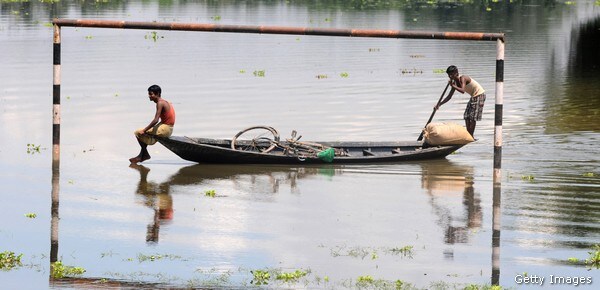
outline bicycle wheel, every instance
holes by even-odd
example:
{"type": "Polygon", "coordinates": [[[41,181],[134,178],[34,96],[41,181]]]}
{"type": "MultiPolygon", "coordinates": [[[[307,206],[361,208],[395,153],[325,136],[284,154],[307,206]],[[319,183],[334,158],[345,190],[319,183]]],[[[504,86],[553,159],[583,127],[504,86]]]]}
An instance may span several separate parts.
{"type": "Polygon", "coordinates": [[[271,151],[277,147],[277,143],[281,140],[279,134],[274,128],[266,126],[254,126],[245,129],[237,133],[233,138],[231,142],[231,148],[235,150],[252,151],[267,153],[271,151]]]}

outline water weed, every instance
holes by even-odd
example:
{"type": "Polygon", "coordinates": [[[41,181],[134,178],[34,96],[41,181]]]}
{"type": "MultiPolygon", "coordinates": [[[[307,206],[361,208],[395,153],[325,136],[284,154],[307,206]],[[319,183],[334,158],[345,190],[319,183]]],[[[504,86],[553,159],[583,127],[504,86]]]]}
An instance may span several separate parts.
{"type": "Polygon", "coordinates": [[[270,281],[271,276],[269,272],[265,270],[254,270],[250,271],[253,276],[253,278],[251,282],[251,284],[260,286],[261,285],[268,285],[269,279],[270,281]]]}
{"type": "Polygon", "coordinates": [[[212,190],[206,190],[204,193],[205,196],[214,198],[216,195],[216,191],[211,189],[212,190]]]}
{"type": "Polygon", "coordinates": [[[275,279],[283,281],[287,283],[294,283],[299,281],[299,279],[307,275],[308,273],[307,271],[301,270],[296,270],[293,272],[282,272],[277,274],[275,279]]]}
{"type": "Polygon", "coordinates": [[[340,77],[345,78],[346,78],[350,75],[346,72],[342,72],[341,74],[340,72],[340,77]]]}
{"type": "Polygon", "coordinates": [[[265,77],[265,70],[255,70],[253,73],[254,76],[257,77],[265,77]]]}
{"type": "Polygon", "coordinates": [[[41,150],[45,149],[46,148],[41,148],[41,145],[29,144],[28,142],[27,147],[27,153],[32,155],[37,153],[41,153],[40,149],[41,150]]]}
{"type": "Polygon", "coordinates": [[[600,244],[597,244],[592,247],[592,251],[588,252],[589,253],[589,257],[585,260],[585,264],[592,268],[600,269],[600,244]]]}
{"type": "Polygon", "coordinates": [[[77,276],[81,275],[87,271],[84,268],[64,265],[61,261],[58,261],[51,264],[51,277],[55,279],[59,279],[67,277],[77,276]]]}
{"type": "Polygon", "coordinates": [[[144,37],[145,39],[149,39],[155,42],[160,38],[164,38],[164,36],[159,36],[157,32],[155,31],[154,31],[147,33],[144,37]]]}
{"type": "Polygon", "coordinates": [[[320,74],[315,77],[318,79],[324,79],[329,77],[325,74],[320,74]]]}
{"type": "Polygon", "coordinates": [[[37,217],[38,216],[34,213],[28,213],[24,215],[26,216],[24,217],[31,218],[32,218],[32,219],[37,217]]]}
{"type": "Polygon", "coordinates": [[[15,255],[15,253],[11,251],[5,251],[0,253],[0,270],[5,271],[9,271],[15,268],[23,266],[22,265],[21,259],[23,255],[24,254],[15,255]]]}

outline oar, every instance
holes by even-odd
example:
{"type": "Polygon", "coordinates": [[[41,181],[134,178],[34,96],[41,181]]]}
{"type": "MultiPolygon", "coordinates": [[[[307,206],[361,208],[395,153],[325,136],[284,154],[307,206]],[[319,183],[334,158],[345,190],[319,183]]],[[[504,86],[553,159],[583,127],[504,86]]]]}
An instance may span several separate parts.
{"type": "MultiPolygon", "coordinates": [[[[440,104],[447,90],[450,85],[450,83],[448,83],[438,101],[436,107],[440,104]]],[[[434,107],[433,111],[426,124],[424,127],[425,128],[432,120],[437,110],[435,107],[434,107]]],[[[421,132],[417,140],[417,141],[421,141],[423,139],[423,135],[424,133],[422,130],[421,132]]]]}

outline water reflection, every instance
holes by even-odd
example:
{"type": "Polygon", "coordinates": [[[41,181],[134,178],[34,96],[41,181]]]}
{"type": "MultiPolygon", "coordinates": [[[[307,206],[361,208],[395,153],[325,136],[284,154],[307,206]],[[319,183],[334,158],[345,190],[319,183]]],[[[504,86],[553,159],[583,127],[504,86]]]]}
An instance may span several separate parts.
{"type": "Polygon", "coordinates": [[[481,227],[482,223],[482,213],[481,202],[479,193],[474,190],[473,167],[465,165],[458,165],[444,159],[443,162],[425,163],[422,164],[422,177],[421,181],[422,187],[430,197],[430,202],[434,212],[438,218],[437,224],[444,229],[444,240],[445,244],[466,243],[469,241],[469,232],[481,227]],[[452,208],[458,198],[462,198],[462,212],[458,213],[452,208]]]}
{"type": "Polygon", "coordinates": [[[571,33],[570,50],[566,75],[559,72],[552,72],[555,78],[550,85],[549,99],[546,105],[546,132],[551,134],[581,131],[587,131],[600,132],[600,98],[597,97],[597,93],[600,89],[600,46],[600,16],[574,27],[571,33]],[[556,93],[564,90],[564,95],[556,93]]]}
{"type": "Polygon", "coordinates": [[[150,169],[142,165],[136,164],[131,164],[130,167],[138,171],[140,175],[140,179],[135,193],[142,198],[142,204],[152,209],[154,213],[152,221],[147,227],[146,242],[151,243],[157,243],[159,239],[159,234],[160,226],[167,223],[173,219],[173,200],[170,191],[170,187],[168,183],[164,183],[158,184],[154,182],[149,182],[147,178],[150,169]]]}

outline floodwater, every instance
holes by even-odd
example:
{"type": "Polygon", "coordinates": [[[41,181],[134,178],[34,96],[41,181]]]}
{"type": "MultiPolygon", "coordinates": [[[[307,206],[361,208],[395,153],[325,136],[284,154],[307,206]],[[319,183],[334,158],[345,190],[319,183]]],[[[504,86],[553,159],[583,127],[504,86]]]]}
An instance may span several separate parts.
{"type": "MultiPolygon", "coordinates": [[[[0,1],[0,167],[1,173],[0,250],[22,254],[22,266],[0,271],[2,289],[124,288],[249,287],[265,281],[272,288],[393,289],[398,281],[423,289],[461,289],[470,284],[522,288],[514,280],[520,273],[545,278],[544,287],[569,290],[574,284],[550,284],[550,276],[588,277],[594,284],[584,283],[576,287],[589,290],[600,282],[600,271],[582,263],[600,240],[600,47],[600,7],[596,1],[496,3],[485,1],[461,5],[397,5],[379,1],[149,1],[38,2],[0,1]],[[242,128],[262,124],[276,127],[284,137],[295,128],[307,140],[415,140],[445,86],[446,76],[438,71],[453,63],[486,87],[488,97],[483,118],[475,130],[478,141],[441,160],[384,165],[298,167],[202,165],[185,162],[159,144],[150,148],[153,158],[139,166],[129,166],[127,159],[139,151],[132,131],[146,125],[152,117],[154,104],[147,100],[147,86],[157,83],[178,111],[175,135],[229,139],[242,128]],[[504,97],[504,137],[501,186],[493,186],[495,43],[458,41],[354,38],[73,28],[62,28],[61,171],[52,173],[52,29],[49,23],[53,17],[146,21],[375,29],[503,32],[507,34],[504,97]],[[56,259],[65,265],[84,268],[86,272],[68,279],[51,279],[50,261],[56,259]]],[[[467,98],[458,94],[437,113],[434,120],[460,122],[467,98]]]]}

